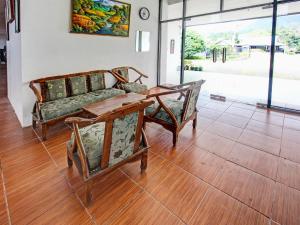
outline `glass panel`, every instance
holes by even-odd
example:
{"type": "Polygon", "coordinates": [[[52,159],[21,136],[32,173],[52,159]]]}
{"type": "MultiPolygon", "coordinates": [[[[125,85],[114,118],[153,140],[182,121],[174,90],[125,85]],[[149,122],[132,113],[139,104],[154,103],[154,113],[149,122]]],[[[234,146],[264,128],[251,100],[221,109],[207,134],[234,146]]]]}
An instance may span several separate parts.
{"type": "Polygon", "coordinates": [[[207,81],[203,87],[204,93],[220,95],[230,99],[241,101],[254,104],[258,102],[265,103],[267,102],[271,39],[272,23],[272,8],[265,9],[259,8],[251,8],[253,9],[242,10],[209,16],[193,18],[187,22],[187,29],[185,57],[185,66],[184,81],[187,82],[195,80],[203,79],[207,81]]]}
{"type": "Polygon", "coordinates": [[[161,64],[160,68],[161,68],[160,74],[161,74],[160,80],[160,84],[180,84],[181,52],[181,47],[182,27],[182,20],[162,24],[161,47],[161,64]]]}
{"type": "Polygon", "coordinates": [[[279,5],[278,6],[277,29],[276,34],[276,49],[274,67],[274,77],[273,84],[272,103],[273,105],[295,109],[300,110],[300,69],[299,65],[300,59],[300,2],[293,2],[295,3],[290,3],[279,5]]]}
{"type": "Polygon", "coordinates": [[[251,6],[262,4],[268,3],[272,3],[274,1],[270,0],[224,0],[224,10],[239,8],[251,6]]]}
{"type": "Polygon", "coordinates": [[[178,18],[182,18],[183,16],[183,1],[181,0],[162,0],[161,5],[162,9],[162,18],[161,18],[163,21],[166,20],[174,19],[178,18]]]}
{"type": "Polygon", "coordinates": [[[216,12],[220,11],[220,0],[188,0],[186,4],[187,4],[187,10],[186,14],[187,16],[191,16],[203,14],[207,13],[216,12]]]}
{"type": "Polygon", "coordinates": [[[137,31],[136,34],[136,52],[149,52],[150,50],[150,32],[142,31],[137,31]]]}

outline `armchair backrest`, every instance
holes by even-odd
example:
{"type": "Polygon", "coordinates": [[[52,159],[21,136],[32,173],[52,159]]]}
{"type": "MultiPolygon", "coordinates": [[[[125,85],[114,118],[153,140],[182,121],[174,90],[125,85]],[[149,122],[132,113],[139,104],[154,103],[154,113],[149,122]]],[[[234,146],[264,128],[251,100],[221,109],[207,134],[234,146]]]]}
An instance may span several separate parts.
{"type": "Polygon", "coordinates": [[[112,69],[112,72],[116,73],[120,76],[124,78],[128,81],[129,81],[129,71],[130,67],[120,67],[112,69]]]}
{"type": "Polygon", "coordinates": [[[99,162],[99,167],[101,170],[112,167],[117,164],[131,157],[132,157],[142,149],[148,148],[148,144],[142,128],[143,127],[144,113],[145,108],[154,103],[154,101],[147,100],[139,102],[127,104],[111,112],[108,112],[95,119],[90,120],[77,118],[70,118],[65,121],[68,123],[73,123],[74,133],[78,148],[81,163],[83,167],[82,170],[88,177],[90,172],[85,150],[80,135],[80,130],[79,126],[90,124],[105,123],[105,128],[103,140],[102,155],[101,159],[99,162]]]}
{"type": "Polygon", "coordinates": [[[203,84],[206,82],[204,80],[200,80],[195,82],[189,87],[189,88],[187,92],[184,104],[184,111],[182,121],[188,120],[196,110],[197,103],[202,85],[203,84]]]}

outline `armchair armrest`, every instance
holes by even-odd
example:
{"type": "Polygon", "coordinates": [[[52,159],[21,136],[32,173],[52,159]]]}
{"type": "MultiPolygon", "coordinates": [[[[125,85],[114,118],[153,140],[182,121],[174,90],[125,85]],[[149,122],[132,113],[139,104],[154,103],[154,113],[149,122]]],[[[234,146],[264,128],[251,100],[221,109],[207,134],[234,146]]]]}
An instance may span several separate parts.
{"type": "Polygon", "coordinates": [[[118,82],[127,83],[129,82],[127,79],[121,76],[117,73],[112,71],[109,72],[116,78],[118,82]]]}
{"type": "Polygon", "coordinates": [[[184,92],[188,90],[188,88],[182,88],[184,89],[179,89],[167,91],[166,92],[158,93],[147,95],[147,98],[149,98],[161,96],[175,94],[184,92]]]}
{"type": "Polygon", "coordinates": [[[149,78],[149,77],[140,71],[132,67],[128,67],[140,75],[140,77],[149,78]]]}
{"type": "Polygon", "coordinates": [[[41,103],[43,102],[43,98],[40,92],[35,86],[33,81],[31,81],[29,85],[30,89],[31,88],[35,95],[37,99],[37,102],[41,103]]]}

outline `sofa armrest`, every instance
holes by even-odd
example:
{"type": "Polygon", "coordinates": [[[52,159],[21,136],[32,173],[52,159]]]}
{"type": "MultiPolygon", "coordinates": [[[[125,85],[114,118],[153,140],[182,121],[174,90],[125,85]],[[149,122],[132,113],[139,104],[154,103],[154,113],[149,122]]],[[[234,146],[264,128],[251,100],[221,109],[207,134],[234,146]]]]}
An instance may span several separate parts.
{"type": "Polygon", "coordinates": [[[31,81],[29,85],[30,89],[31,88],[35,95],[37,99],[38,104],[39,103],[42,103],[43,102],[43,98],[40,91],[36,88],[33,81],[31,81]]]}

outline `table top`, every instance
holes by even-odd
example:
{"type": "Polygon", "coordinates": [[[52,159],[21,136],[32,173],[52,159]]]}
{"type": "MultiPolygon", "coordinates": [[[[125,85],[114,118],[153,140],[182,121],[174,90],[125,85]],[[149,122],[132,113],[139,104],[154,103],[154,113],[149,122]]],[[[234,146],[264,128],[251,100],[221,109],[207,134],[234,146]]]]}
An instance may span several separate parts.
{"type": "Polygon", "coordinates": [[[101,101],[87,105],[88,106],[83,107],[83,110],[95,116],[97,116],[101,115],[110,111],[112,111],[120,107],[125,103],[135,102],[140,101],[146,99],[146,97],[148,96],[134,93],[129,93],[127,94],[126,94],[118,96],[102,101],[101,101]]]}

